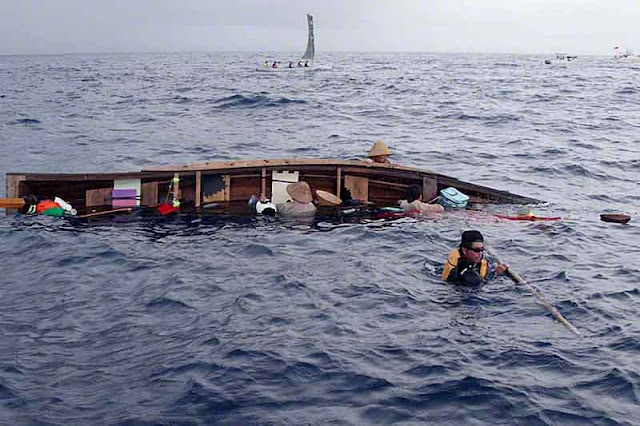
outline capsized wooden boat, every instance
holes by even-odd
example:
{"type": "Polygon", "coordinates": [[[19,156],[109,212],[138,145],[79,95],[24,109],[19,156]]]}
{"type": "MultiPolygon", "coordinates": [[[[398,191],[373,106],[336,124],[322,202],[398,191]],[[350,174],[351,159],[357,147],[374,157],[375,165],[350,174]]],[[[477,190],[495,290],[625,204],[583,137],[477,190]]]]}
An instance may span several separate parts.
{"type": "Polygon", "coordinates": [[[274,202],[286,201],[286,186],[291,182],[306,181],[313,190],[327,191],[344,200],[351,199],[378,206],[397,206],[398,199],[403,199],[408,185],[417,184],[422,187],[424,200],[429,201],[438,196],[440,190],[452,186],[470,197],[469,204],[538,204],[539,200],[467,182],[428,170],[396,165],[369,163],[353,160],[313,159],[272,159],[264,160],[209,162],[171,167],[151,167],[138,172],[122,173],[85,173],[63,174],[39,173],[6,173],[6,197],[28,200],[58,197],[73,206],[78,215],[129,208],[157,206],[174,197],[179,201],[179,211],[185,213],[196,213],[236,210],[248,210],[247,201],[252,195],[263,194],[274,202]]]}

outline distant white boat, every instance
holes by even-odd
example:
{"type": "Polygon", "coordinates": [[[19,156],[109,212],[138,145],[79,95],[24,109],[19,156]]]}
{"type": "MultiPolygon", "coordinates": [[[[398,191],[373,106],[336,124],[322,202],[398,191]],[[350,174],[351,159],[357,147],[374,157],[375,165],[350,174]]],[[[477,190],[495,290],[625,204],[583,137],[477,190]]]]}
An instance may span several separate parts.
{"type": "Polygon", "coordinates": [[[614,49],[614,58],[617,59],[631,59],[640,60],[640,56],[639,54],[635,54],[632,50],[626,49],[624,49],[624,52],[619,46],[615,46],[614,49]]]}
{"type": "Polygon", "coordinates": [[[569,55],[563,52],[557,52],[555,53],[556,57],[556,60],[559,61],[565,61],[569,62],[574,60],[578,58],[578,56],[576,55],[569,55]]]}
{"type": "Polygon", "coordinates": [[[313,16],[307,13],[308,33],[308,37],[306,50],[300,59],[281,61],[276,60],[272,61],[266,60],[262,67],[257,70],[259,71],[276,72],[285,71],[283,72],[298,71],[308,71],[313,69],[313,63],[315,55],[315,42],[313,20],[313,16]]]}
{"type": "Polygon", "coordinates": [[[576,55],[569,55],[563,52],[556,52],[555,55],[555,59],[551,60],[551,59],[544,60],[546,64],[550,64],[557,63],[555,64],[567,63],[573,61],[579,57],[576,55]]]}

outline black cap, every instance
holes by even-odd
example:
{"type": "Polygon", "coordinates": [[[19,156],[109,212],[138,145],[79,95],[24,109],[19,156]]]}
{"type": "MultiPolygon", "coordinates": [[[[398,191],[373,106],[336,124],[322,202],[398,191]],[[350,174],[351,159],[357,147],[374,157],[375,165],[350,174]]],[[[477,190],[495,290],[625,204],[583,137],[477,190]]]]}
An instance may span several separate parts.
{"type": "Polygon", "coordinates": [[[484,242],[482,234],[479,231],[475,230],[467,230],[469,231],[464,231],[462,234],[461,242],[460,246],[471,246],[472,243],[477,242],[484,242]]]}

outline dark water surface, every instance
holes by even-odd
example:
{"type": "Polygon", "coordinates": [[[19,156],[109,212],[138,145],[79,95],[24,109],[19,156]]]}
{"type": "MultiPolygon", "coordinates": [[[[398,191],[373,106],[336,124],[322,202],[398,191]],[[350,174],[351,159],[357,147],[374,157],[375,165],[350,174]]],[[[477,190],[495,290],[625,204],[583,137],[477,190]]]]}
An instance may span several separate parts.
{"type": "Polygon", "coordinates": [[[563,217],[562,221],[539,223],[506,222],[491,216],[448,212],[440,218],[348,221],[333,217],[302,221],[261,218],[181,219],[167,222],[77,223],[46,217],[0,216],[0,424],[427,424],[640,425],[640,64],[589,56],[564,66],[544,65],[544,57],[507,55],[343,54],[322,55],[317,62],[333,65],[312,73],[259,73],[254,69],[265,57],[248,54],[169,54],[0,57],[0,186],[6,172],[133,171],[142,167],[214,160],[298,157],[351,159],[362,157],[375,139],[384,139],[394,151],[393,160],[548,201],[536,214],[563,217]],[[479,290],[445,286],[438,279],[441,264],[463,229],[478,228],[514,270],[529,280],[583,333],[578,338],[553,319],[526,290],[502,278],[479,290]],[[634,216],[628,226],[599,222],[600,212],[622,210],[634,216]]]}

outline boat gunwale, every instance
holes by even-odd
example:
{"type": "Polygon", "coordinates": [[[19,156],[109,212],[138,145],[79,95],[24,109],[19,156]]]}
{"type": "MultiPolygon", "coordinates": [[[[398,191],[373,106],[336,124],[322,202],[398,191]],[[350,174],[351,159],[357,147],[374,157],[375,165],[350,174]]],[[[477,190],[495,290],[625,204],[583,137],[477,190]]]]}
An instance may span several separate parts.
{"type": "Polygon", "coordinates": [[[519,199],[521,203],[530,204],[542,203],[542,201],[503,190],[460,180],[454,177],[438,173],[430,170],[393,164],[386,164],[368,163],[360,160],[318,159],[296,158],[285,158],[281,159],[243,160],[235,160],[187,164],[176,166],[157,166],[145,168],[138,172],[54,173],[26,173],[8,172],[5,176],[20,176],[20,181],[48,181],[57,180],[74,181],[107,180],[131,178],[148,179],[169,179],[176,174],[183,176],[191,176],[199,173],[204,175],[229,173],[233,177],[241,173],[254,170],[259,172],[263,169],[277,170],[320,171],[326,170],[333,172],[341,168],[342,174],[349,173],[372,177],[378,176],[402,179],[416,179],[431,178],[448,185],[460,187],[479,192],[484,192],[489,196],[493,196],[519,199]]]}

